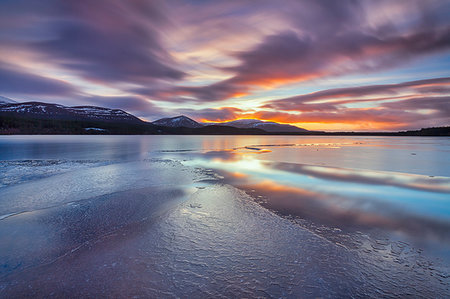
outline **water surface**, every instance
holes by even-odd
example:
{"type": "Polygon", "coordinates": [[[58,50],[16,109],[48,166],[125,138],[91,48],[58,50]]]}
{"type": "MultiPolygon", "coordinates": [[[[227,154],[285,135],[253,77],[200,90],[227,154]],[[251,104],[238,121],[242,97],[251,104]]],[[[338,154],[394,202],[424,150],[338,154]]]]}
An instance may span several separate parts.
{"type": "Polygon", "coordinates": [[[449,290],[450,250],[450,154],[449,138],[423,137],[255,136],[0,136],[0,295],[5,296],[30,296],[199,297],[392,297],[445,297],[449,290]]]}

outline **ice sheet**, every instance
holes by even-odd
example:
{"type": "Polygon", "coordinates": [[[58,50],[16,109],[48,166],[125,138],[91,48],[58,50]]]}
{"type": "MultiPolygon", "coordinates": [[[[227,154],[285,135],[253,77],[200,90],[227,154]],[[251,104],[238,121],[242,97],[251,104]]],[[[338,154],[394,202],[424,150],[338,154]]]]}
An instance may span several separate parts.
{"type": "MultiPolygon", "coordinates": [[[[123,226],[114,231],[108,223],[103,224],[103,218],[91,217],[81,227],[99,226],[108,230],[94,237],[51,261],[8,276],[8,284],[2,283],[4,296],[56,296],[93,297],[104,296],[128,298],[133,297],[217,297],[221,298],[238,297],[264,297],[309,298],[364,297],[368,298],[389,297],[429,297],[444,298],[448,291],[448,279],[440,274],[416,252],[408,253],[404,245],[393,247],[383,244],[361,250],[351,249],[338,245],[264,209],[243,192],[227,185],[215,184],[199,190],[167,212],[145,219],[140,215],[133,221],[119,221],[123,226]]],[[[70,216],[68,221],[48,221],[42,224],[50,231],[65,227],[72,221],[70,216]]],[[[107,208],[113,214],[123,207],[105,202],[101,212],[107,208]]],[[[57,235],[64,235],[71,240],[81,238],[75,233],[82,231],[75,226],[75,231],[57,235]]],[[[43,218],[57,219],[62,211],[54,210],[43,218]]],[[[161,195],[155,194],[154,200],[161,195]]]]}
{"type": "Polygon", "coordinates": [[[242,136],[90,136],[85,137],[69,136],[14,137],[0,139],[0,213],[0,297],[168,297],[181,298],[204,297],[380,298],[401,297],[446,298],[450,288],[449,212],[448,139],[374,138],[318,138],[242,136]]]}

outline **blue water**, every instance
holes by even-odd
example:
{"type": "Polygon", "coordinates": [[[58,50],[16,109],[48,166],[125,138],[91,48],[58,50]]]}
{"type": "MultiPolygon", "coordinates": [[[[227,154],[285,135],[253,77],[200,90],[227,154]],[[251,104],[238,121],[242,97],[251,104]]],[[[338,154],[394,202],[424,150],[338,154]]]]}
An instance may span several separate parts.
{"type": "Polygon", "coordinates": [[[446,297],[450,286],[450,142],[450,138],[422,137],[183,136],[0,136],[0,297],[61,297],[65,296],[100,297],[315,297],[446,297]]]}
{"type": "Polygon", "coordinates": [[[150,152],[166,150],[201,150],[206,151],[221,150],[254,145],[279,145],[294,144],[299,146],[276,147],[271,153],[267,153],[263,158],[271,161],[300,163],[372,170],[393,171],[418,174],[441,176],[450,176],[450,138],[446,137],[349,137],[327,136],[308,137],[298,136],[0,136],[0,160],[41,159],[71,159],[132,160],[146,158],[150,152]]]}

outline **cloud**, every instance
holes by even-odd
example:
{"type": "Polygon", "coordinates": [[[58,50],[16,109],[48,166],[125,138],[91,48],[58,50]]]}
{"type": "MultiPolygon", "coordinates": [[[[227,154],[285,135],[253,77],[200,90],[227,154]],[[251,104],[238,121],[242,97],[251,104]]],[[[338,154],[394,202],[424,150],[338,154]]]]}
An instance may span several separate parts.
{"type": "Polygon", "coordinates": [[[318,92],[271,101],[261,108],[266,109],[257,113],[253,117],[290,123],[352,124],[369,129],[402,129],[449,125],[450,113],[450,97],[448,87],[450,83],[449,77],[411,81],[395,84],[373,85],[323,90],[318,92]],[[353,109],[347,105],[353,105],[353,109]]]}
{"type": "Polygon", "coordinates": [[[38,75],[17,69],[15,66],[0,62],[0,91],[5,94],[34,95],[49,95],[70,96],[74,95],[77,90],[71,85],[64,81],[38,75]]]}
{"type": "Polygon", "coordinates": [[[384,103],[380,106],[367,108],[354,108],[338,107],[333,111],[308,111],[300,113],[291,113],[284,111],[274,111],[264,110],[253,113],[252,117],[265,120],[269,120],[287,123],[318,123],[331,125],[327,130],[334,130],[333,125],[345,124],[352,125],[353,127],[365,130],[383,130],[406,129],[449,125],[450,113],[450,96],[443,96],[441,97],[420,97],[388,103],[384,103]]]}
{"type": "Polygon", "coordinates": [[[104,106],[106,105],[111,108],[118,108],[138,111],[139,110],[146,110],[153,105],[144,99],[142,98],[131,96],[86,96],[82,100],[92,105],[104,106]]]}
{"type": "Polygon", "coordinates": [[[383,104],[383,107],[386,108],[399,111],[412,111],[427,110],[432,112],[428,114],[434,118],[442,118],[447,119],[447,124],[450,124],[450,96],[444,96],[440,97],[417,98],[406,100],[383,104]]]}
{"type": "Polygon", "coordinates": [[[323,112],[308,112],[300,114],[293,114],[284,112],[262,111],[255,113],[254,116],[260,119],[271,120],[287,123],[326,123],[330,124],[335,123],[347,123],[351,124],[356,123],[370,123],[374,124],[379,123],[393,125],[403,125],[405,121],[410,122],[418,119],[416,113],[401,112],[384,109],[367,109],[353,108],[331,113],[323,112]]]}
{"type": "Polygon", "coordinates": [[[237,118],[245,112],[240,109],[232,107],[221,107],[221,108],[191,109],[181,109],[176,111],[180,114],[187,115],[199,121],[206,121],[210,120],[217,121],[224,121],[237,118]]]}
{"type": "Polygon", "coordinates": [[[280,110],[269,110],[247,111],[238,109],[232,110],[229,108],[215,109],[193,110],[186,111],[187,115],[196,115],[197,119],[213,121],[227,121],[242,118],[252,118],[283,123],[300,124],[303,126],[309,124],[320,124],[327,130],[337,131],[342,124],[353,130],[396,130],[449,125],[448,121],[450,118],[450,96],[443,96],[439,97],[420,97],[393,102],[385,103],[377,107],[361,108],[349,108],[331,105],[328,109],[302,111],[301,113],[296,113],[280,110]]]}
{"type": "Polygon", "coordinates": [[[196,100],[207,101],[211,102],[218,101],[229,98],[240,97],[249,94],[249,88],[242,84],[237,84],[233,82],[236,81],[232,79],[223,81],[210,85],[206,87],[202,86],[188,87],[178,87],[173,89],[172,94],[174,93],[180,95],[193,96],[196,100]]]}
{"type": "Polygon", "coordinates": [[[421,54],[427,54],[450,48],[450,29],[443,30],[431,30],[412,34],[406,37],[400,36],[383,38],[360,32],[350,32],[325,40],[315,40],[308,37],[302,37],[293,32],[286,32],[276,35],[267,37],[261,44],[251,51],[238,54],[241,64],[230,69],[237,73],[228,86],[229,90],[242,85],[264,87],[275,87],[287,83],[304,81],[333,76],[361,73],[389,68],[401,64],[421,54]]]}
{"type": "MultiPolygon", "coordinates": [[[[420,20],[431,19],[440,13],[436,10],[415,11],[416,15],[407,15],[412,10],[404,3],[404,14],[398,16],[398,20],[375,24],[368,24],[360,15],[370,15],[375,7],[367,7],[356,1],[303,1],[298,4],[290,3],[292,12],[286,14],[293,19],[291,29],[268,35],[258,44],[248,50],[235,52],[233,55],[239,62],[236,66],[222,67],[225,71],[234,73],[234,77],[209,85],[185,91],[202,101],[210,101],[225,100],[237,92],[247,93],[258,88],[273,88],[288,83],[301,82],[343,75],[367,73],[393,68],[425,55],[440,53],[450,49],[450,29],[448,25],[424,23],[420,20]],[[388,32],[385,27],[396,27],[388,32]]],[[[411,7],[416,7],[418,3],[412,2],[411,7]]]]}
{"type": "Polygon", "coordinates": [[[136,116],[143,117],[147,119],[159,118],[162,115],[164,115],[165,111],[157,106],[152,102],[143,97],[133,96],[85,96],[80,98],[80,101],[82,101],[83,105],[89,105],[112,108],[118,109],[122,109],[136,116]]]}
{"type": "Polygon", "coordinates": [[[403,92],[407,92],[411,95],[421,95],[430,93],[437,94],[449,94],[448,88],[450,85],[450,77],[445,77],[441,78],[437,78],[404,82],[395,84],[372,85],[352,87],[329,89],[311,93],[272,101],[262,107],[290,111],[313,111],[336,110],[338,105],[340,104],[382,101],[393,98],[403,92]],[[323,103],[314,103],[319,100],[323,103]],[[369,99],[364,99],[364,97],[369,97],[369,99]]]}
{"type": "Polygon", "coordinates": [[[143,84],[156,80],[180,80],[185,74],[177,69],[176,64],[162,43],[160,35],[162,30],[170,25],[165,16],[163,3],[155,1],[111,1],[101,0],[90,2],[71,0],[66,1],[43,1],[42,6],[35,6],[32,1],[18,1],[16,5],[8,3],[8,13],[23,18],[28,15],[30,26],[13,23],[11,27],[18,33],[17,37],[8,35],[4,38],[8,43],[23,47],[40,54],[42,59],[89,80],[111,84],[121,82],[143,84]]]}

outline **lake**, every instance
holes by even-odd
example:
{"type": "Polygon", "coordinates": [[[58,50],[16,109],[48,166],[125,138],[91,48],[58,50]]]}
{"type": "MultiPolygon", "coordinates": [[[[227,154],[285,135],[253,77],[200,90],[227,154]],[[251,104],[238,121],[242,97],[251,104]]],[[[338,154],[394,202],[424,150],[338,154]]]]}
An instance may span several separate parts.
{"type": "Polygon", "coordinates": [[[382,297],[447,297],[450,284],[450,140],[446,137],[280,136],[91,136],[0,136],[0,296],[169,297],[285,297],[289,298],[382,297]]]}

